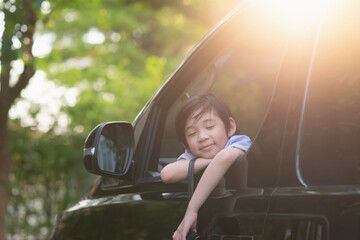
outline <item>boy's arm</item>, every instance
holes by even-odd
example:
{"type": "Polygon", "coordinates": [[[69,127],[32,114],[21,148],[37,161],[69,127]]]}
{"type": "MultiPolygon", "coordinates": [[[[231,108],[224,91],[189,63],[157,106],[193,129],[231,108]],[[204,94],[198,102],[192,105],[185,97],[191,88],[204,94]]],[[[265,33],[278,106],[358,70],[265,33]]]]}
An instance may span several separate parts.
{"type": "Polygon", "coordinates": [[[245,152],[237,148],[227,148],[220,151],[214,158],[204,172],[200,180],[190,201],[183,220],[177,230],[173,235],[173,239],[179,239],[183,240],[190,229],[196,230],[195,229],[197,214],[199,209],[217,185],[221,179],[225,174],[231,165],[241,156],[245,155],[245,152]]]}
{"type": "MultiPolygon", "coordinates": [[[[190,160],[182,159],[181,159],[177,161],[169,164],[165,166],[162,170],[160,174],[161,178],[164,183],[173,183],[178,182],[184,180],[188,177],[188,168],[190,160]]],[[[209,164],[211,160],[211,159],[198,158],[195,162],[194,168],[194,172],[195,174],[206,168],[209,164]]]]}
{"type": "Polygon", "coordinates": [[[237,148],[227,148],[222,150],[216,155],[207,168],[204,172],[199,182],[192,198],[189,204],[188,210],[189,209],[193,211],[198,211],[201,206],[205,201],[210,194],[214,189],[225,174],[231,165],[241,156],[245,155],[245,152],[237,148]]]}

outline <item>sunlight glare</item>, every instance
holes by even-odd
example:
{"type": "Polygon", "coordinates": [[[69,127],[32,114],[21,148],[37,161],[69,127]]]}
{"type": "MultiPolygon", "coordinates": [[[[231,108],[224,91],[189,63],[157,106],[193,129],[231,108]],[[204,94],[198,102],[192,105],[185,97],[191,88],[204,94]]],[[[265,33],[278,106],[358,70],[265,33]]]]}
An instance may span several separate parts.
{"type": "Polygon", "coordinates": [[[322,0],[275,0],[268,3],[270,7],[274,8],[274,16],[279,18],[291,27],[298,27],[303,26],[306,22],[315,20],[321,16],[324,9],[326,9],[326,5],[330,1],[322,0]]]}
{"type": "Polygon", "coordinates": [[[35,33],[34,37],[33,54],[35,56],[40,58],[44,57],[52,51],[54,41],[56,40],[56,35],[53,33],[47,33],[43,34],[35,33]]]}
{"type": "Polygon", "coordinates": [[[103,33],[96,28],[91,28],[83,37],[83,41],[86,43],[94,45],[98,44],[102,44],[105,40],[105,37],[103,33]]]}
{"type": "Polygon", "coordinates": [[[55,122],[57,122],[57,127],[55,130],[59,133],[64,132],[69,122],[68,118],[65,113],[61,112],[61,106],[75,106],[77,97],[79,94],[79,90],[75,88],[67,88],[62,86],[58,86],[53,82],[47,80],[46,73],[38,69],[25,90],[21,92],[21,97],[14,106],[13,105],[9,112],[9,117],[12,119],[20,119],[22,127],[29,126],[37,127],[38,130],[46,132],[52,127],[55,122]],[[35,116],[31,116],[31,109],[35,107],[39,107],[39,111],[35,116]]]}

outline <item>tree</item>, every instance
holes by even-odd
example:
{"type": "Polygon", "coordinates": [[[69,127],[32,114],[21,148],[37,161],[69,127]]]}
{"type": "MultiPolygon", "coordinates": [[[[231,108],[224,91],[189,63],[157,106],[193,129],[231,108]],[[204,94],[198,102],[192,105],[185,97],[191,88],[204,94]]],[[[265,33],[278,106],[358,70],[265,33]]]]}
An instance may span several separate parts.
{"type": "MultiPolygon", "coordinates": [[[[5,239],[6,229],[5,219],[6,207],[8,196],[9,174],[12,162],[8,128],[8,119],[9,111],[19,97],[22,90],[28,85],[29,81],[33,76],[36,70],[35,59],[32,50],[34,42],[34,36],[36,29],[36,24],[40,21],[46,21],[52,10],[45,14],[41,12],[41,6],[44,0],[23,0],[13,1],[3,1],[0,5],[3,14],[4,30],[2,34],[1,45],[1,73],[0,78],[1,82],[0,89],[0,177],[0,239],[5,239]],[[16,76],[13,71],[15,61],[20,61],[23,66],[22,74],[16,76]],[[15,84],[11,83],[15,78],[15,84]]],[[[57,7],[65,6],[70,1],[55,1],[57,7]]]]}
{"type": "Polygon", "coordinates": [[[35,72],[34,60],[32,52],[33,40],[37,18],[36,7],[32,1],[25,0],[15,5],[8,1],[3,3],[3,8],[5,27],[2,38],[1,53],[1,70],[0,109],[0,197],[0,239],[5,239],[5,231],[6,227],[5,220],[6,207],[8,192],[8,186],[9,182],[8,177],[11,164],[11,152],[9,143],[8,124],[8,114],[11,107],[20,95],[22,89],[24,89],[35,72]],[[21,58],[24,64],[24,69],[17,82],[14,86],[10,85],[11,70],[12,68],[11,64],[14,60],[21,58]],[[22,42],[21,47],[17,48],[13,43],[14,39],[22,42]],[[23,10],[21,13],[19,9],[23,10]]]}

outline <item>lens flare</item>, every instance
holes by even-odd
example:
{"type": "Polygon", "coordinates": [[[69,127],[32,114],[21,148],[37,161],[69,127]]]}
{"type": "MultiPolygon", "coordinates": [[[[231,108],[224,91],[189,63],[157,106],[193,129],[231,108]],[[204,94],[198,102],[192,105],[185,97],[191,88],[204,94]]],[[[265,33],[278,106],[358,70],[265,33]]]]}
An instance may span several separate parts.
{"type": "Polygon", "coordinates": [[[331,1],[321,0],[275,0],[273,1],[266,1],[269,6],[269,8],[273,8],[274,11],[270,11],[274,14],[274,17],[279,18],[279,20],[283,22],[290,27],[294,27],[298,28],[305,25],[309,22],[316,22],[322,17],[323,13],[327,8],[331,1]]]}

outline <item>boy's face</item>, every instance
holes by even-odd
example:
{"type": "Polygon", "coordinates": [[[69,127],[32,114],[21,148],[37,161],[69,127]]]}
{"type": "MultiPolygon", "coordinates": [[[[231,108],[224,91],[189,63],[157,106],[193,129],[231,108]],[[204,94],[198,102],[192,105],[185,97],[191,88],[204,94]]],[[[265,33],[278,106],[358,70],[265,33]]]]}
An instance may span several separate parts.
{"type": "Polygon", "coordinates": [[[228,131],[226,131],[225,126],[223,122],[213,110],[209,112],[205,113],[198,119],[193,117],[196,116],[197,112],[187,119],[185,126],[185,137],[189,147],[189,149],[195,156],[203,158],[210,159],[214,158],[218,152],[222,150],[225,146],[230,136],[231,136],[235,133],[236,127],[234,120],[230,117],[230,126],[228,131]]]}

